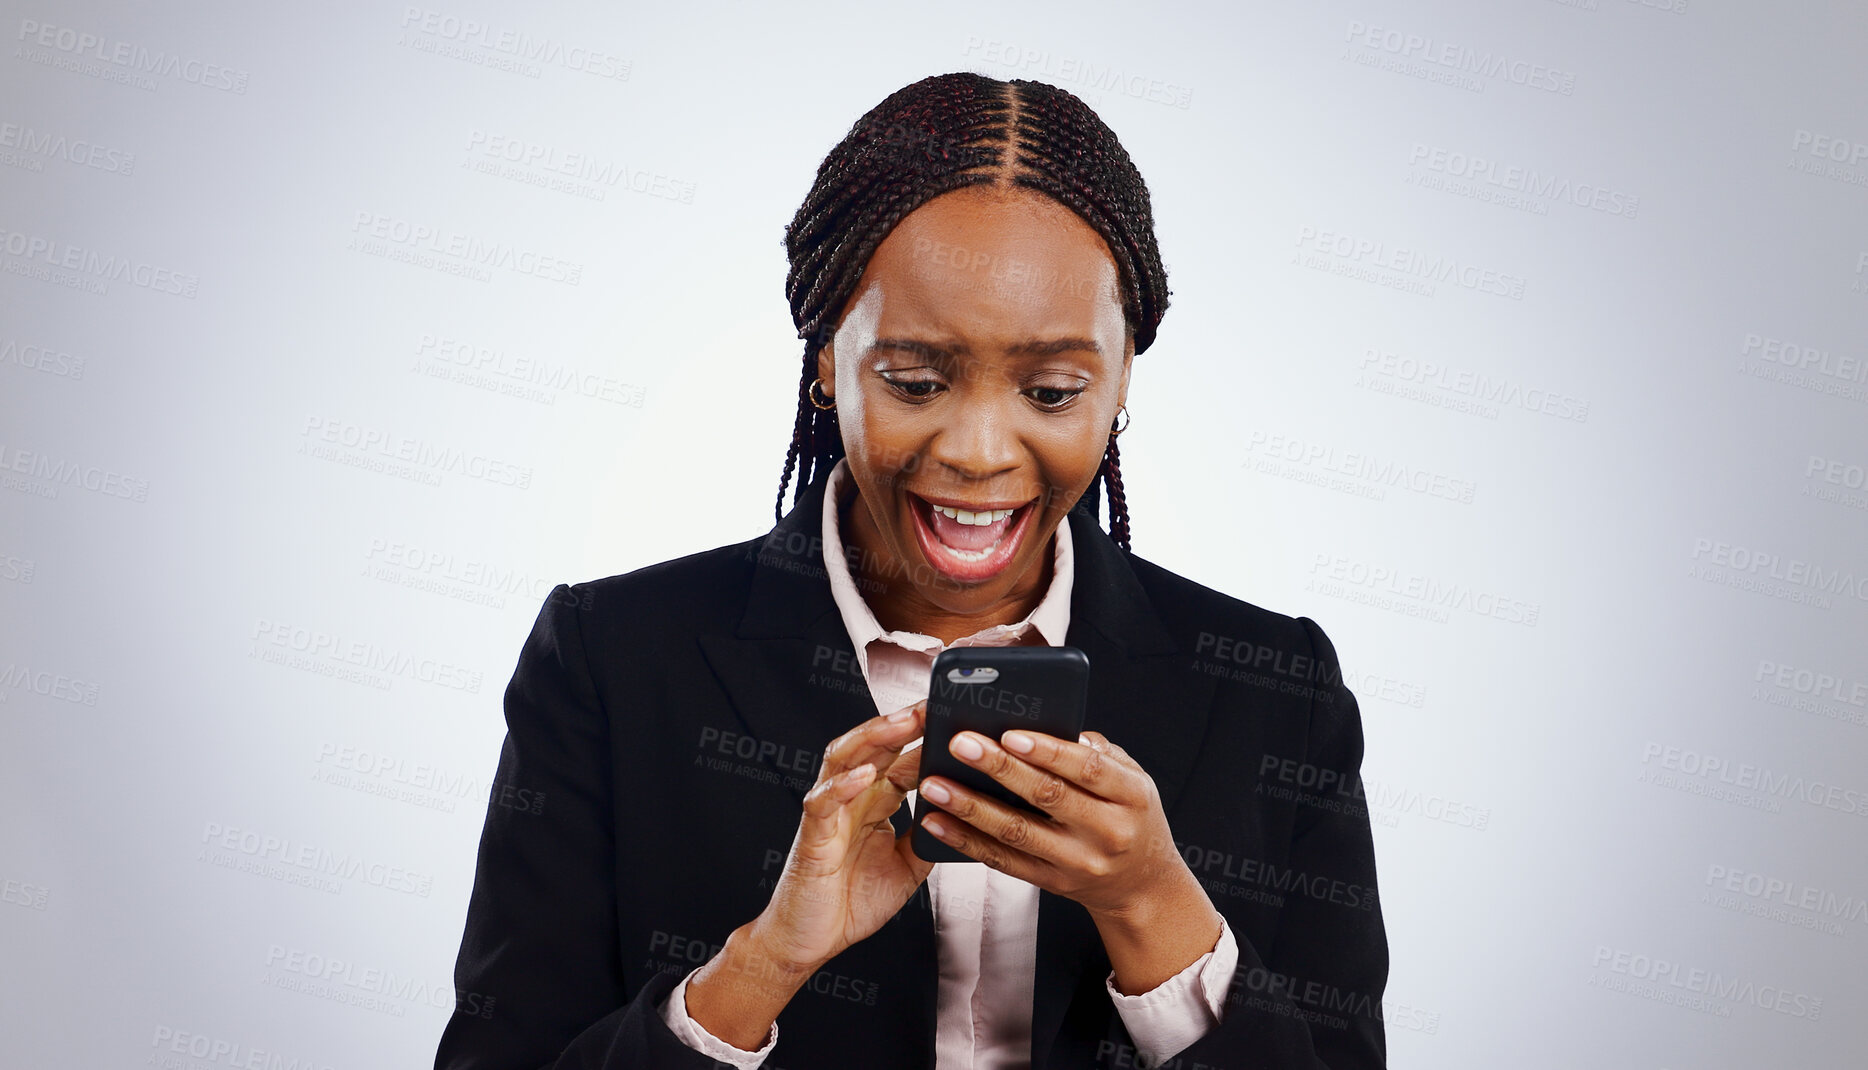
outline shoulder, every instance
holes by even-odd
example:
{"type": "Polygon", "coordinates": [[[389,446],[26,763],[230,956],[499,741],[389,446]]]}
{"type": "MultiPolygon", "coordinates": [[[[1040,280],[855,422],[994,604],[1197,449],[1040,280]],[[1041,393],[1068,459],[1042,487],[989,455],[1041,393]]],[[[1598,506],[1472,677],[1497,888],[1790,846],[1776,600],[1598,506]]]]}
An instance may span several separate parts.
{"type": "Polygon", "coordinates": [[[1141,559],[1130,557],[1129,562],[1162,624],[1175,642],[1177,654],[1188,658],[1190,667],[1217,683],[1222,700],[1258,716],[1270,702],[1293,703],[1308,712],[1303,718],[1287,721],[1286,730],[1299,733],[1272,750],[1284,754],[1329,755],[1354,767],[1360,761],[1362,742],[1360,710],[1333,644],[1318,623],[1305,616],[1290,616],[1236,598],[1141,559]]]}
{"type": "Polygon", "coordinates": [[[1145,559],[1131,555],[1126,559],[1164,626],[1182,651],[1216,661],[1250,665],[1286,664],[1298,657],[1335,660],[1334,648],[1319,626],[1309,618],[1279,613],[1205,585],[1145,559]]]}
{"type": "Polygon", "coordinates": [[[578,611],[578,626],[584,633],[623,634],[648,637],[690,632],[709,623],[735,619],[744,606],[755,569],[757,554],[764,540],[763,536],[640,567],[634,570],[595,579],[558,585],[547,600],[578,611]]]}

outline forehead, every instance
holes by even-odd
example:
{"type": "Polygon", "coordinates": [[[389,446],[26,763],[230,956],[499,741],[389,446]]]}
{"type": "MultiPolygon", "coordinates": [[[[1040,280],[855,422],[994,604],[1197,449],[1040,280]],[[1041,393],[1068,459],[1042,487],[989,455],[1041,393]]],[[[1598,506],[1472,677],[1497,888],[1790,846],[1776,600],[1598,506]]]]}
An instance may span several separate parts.
{"type": "Polygon", "coordinates": [[[885,334],[908,330],[1023,341],[1034,335],[1066,330],[1115,338],[1114,351],[1120,354],[1123,325],[1116,264],[1101,235],[1069,208],[1034,190],[968,187],[938,196],[912,211],[891,232],[872,255],[851,303],[873,309],[885,334]]]}

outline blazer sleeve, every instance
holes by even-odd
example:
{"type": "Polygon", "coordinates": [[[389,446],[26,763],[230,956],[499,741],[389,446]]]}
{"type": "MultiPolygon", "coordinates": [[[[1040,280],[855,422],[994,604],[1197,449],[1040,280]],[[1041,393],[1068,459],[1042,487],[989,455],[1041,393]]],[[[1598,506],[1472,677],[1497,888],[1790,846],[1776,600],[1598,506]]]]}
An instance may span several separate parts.
{"type": "Polygon", "coordinates": [[[609,721],[590,674],[579,621],[591,602],[576,585],[559,585],[546,597],[503,698],[507,726],[478,849],[477,867],[455,968],[456,1004],[435,1052],[435,1070],[513,1070],[658,1067],[712,1070],[713,1060],[684,1044],[664,1023],[658,1007],[680,977],[660,973],[634,993],[625,984],[619,944],[609,721]]]}
{"type": "Polygon", "coordinates": [[[1339,897],[1287,894],[1270,946],[1257,946],[1242,932],[1237,933],[1239,960],[1220,1023],[1175,1056],[1177,1066],[1213,1070],[1379,1070],[1387,1064],[1380,1002],[1388,974],[1388,948],[1378,900],[1372,835],[1359,772],[1365,746],[1356,699],[1344,683],[1333,644],[1311,619],[1297,618],[1310,642],[1315,671],[1304,760],[1325,783],[1348,785],[1314,805],[1298,806],[1286,865],[1306,880],[1340,881],[1354,892],[1359,905],[1345,905],[1339,897]]]}

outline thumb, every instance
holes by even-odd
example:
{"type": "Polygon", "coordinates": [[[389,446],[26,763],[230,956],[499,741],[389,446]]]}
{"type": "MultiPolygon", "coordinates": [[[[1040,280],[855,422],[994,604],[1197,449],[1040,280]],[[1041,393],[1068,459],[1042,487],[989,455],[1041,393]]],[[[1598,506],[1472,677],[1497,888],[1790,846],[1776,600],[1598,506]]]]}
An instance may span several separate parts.
{"type": "Polygon", "coordinates": [[[904,793],[917,787],[920,779],[920,760],[923,747],[918,746],[903,752],[892,762],[885,774],[886,780],[904,793]]]}
{"type": "Polygon", "coordinates": [[[909,831],[897,836],[895,844],[896,853],[903,861],[910,872],[914,885],[918,886],[927,878],[935,863],[924,860],[914,852],[911,842],[913,831],[912,826],[909,831]]]}

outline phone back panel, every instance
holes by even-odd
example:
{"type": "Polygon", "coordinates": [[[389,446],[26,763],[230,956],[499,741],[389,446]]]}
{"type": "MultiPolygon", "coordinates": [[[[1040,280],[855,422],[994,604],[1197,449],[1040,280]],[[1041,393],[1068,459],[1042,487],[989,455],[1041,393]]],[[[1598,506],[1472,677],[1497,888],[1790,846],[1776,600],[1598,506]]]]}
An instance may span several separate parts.
{"type": "MultiPolygon", "coordinates": [[[[972,730],[995,740],[1005,731],[1020,727],[1074,741],[1082,730],[1086,704],[1089,665],[1083,652],[1073,647],[952,647],[936,657],[930,682],[920,773],[922,777],[938,774],[1012,806],[1029,811],[1039,810],[990,777],[955,758],[948,749],[954,734],[972,730]],[[989,673],[996,673],[996,678],[980,679],[989,673]]],[[[916,795],[912,844],[917,855],[928,861],[976,861],[935,838],[919,824],[925,812],[938,809],[916,795]]]]}

